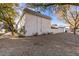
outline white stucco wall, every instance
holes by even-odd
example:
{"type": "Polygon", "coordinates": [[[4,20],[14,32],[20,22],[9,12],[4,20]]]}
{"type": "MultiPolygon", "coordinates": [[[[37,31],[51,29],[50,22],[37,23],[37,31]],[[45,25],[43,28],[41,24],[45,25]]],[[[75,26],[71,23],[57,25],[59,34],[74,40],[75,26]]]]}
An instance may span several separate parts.
{"type": "Polygon", "coordinates": [[[51,28],[51,24],[49,19],[42,18],[42,32],[45,33],[49,33],[49,32],[51,28]]]}
{"type": "Polygon", "coordinates": [[[52,31],[54,34],[59,33],[65,32],[65,28],[59,28],[57,29],[52,29],[52,31]]]}
{"type": "Polygon", "coordinates": [[[25,17],[24,15],[25,19],[25,30],[26,34],[24,35],[29,36],[30,36],[34,34],[35,34],[37,29],[36,28],[36,16],[34,16],[30,14],[26,13],[25,17]]]}
{"type": "Polygon", "coordinates": [[[25,36],[31,36],[37,33],[39,35],[44,33],[48,33],[50,31],[51,27],[51,25],[50,20],[42,17],[33,15],[28,13],[26,13],[24,17],[25,23],[25,32],[26,30],[25,36]]]}
{"type": "Polygon", "coordinates": [[[42,34],[42,18],[37,16],[36,15],[37,19],[37,29],[38,35],[42,34]]]}

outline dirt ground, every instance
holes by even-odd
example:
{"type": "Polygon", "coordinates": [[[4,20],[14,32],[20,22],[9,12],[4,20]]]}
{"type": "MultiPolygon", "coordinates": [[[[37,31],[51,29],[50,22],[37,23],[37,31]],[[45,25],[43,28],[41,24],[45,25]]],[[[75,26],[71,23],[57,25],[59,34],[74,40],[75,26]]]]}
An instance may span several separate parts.
{"type": "Polygon", "coordinates": [[[50,34],[46,35],[34,36],[30,37],[18,38],[8,38],[10,37],[5,38],[5,37],[0,39],[0,55],[3,56],[77,56],[78,55],[79,57],[79,35],[75,35],[68,33],[59,33],[57,34],[50,34]]]}

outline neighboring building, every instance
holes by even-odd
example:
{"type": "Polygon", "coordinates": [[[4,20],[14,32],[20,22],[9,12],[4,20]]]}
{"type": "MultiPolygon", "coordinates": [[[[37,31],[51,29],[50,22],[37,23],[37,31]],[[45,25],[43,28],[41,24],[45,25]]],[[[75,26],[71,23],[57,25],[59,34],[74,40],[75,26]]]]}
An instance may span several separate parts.
{"type": "Polygon", "coordinates": [[[58,27],[59,32],[65,32],[65,27],[64,26],[62,27],[58,27]]]}
{"type": "Polygon", "coordinates": [[[65,32],[69,32],[69,28],[66,26],[59,26],[55,24],[54,24],[50,27],[52,28],[52,32],[55,33],[60,33],[65,32]]]}
{"type": "Polygon", "coordinates": [[[25,36],[29,36],[36,35],[46,34],[51,32],[51,18],[48,16],[42,14],[38,12],[36,12],[26,8],[25,11],[26,12],[23,18],[23,19],[25,23],[24,24],[25,32],[25,36]]]}
{"type": "Polygon", "coordinates": [[[53,24],[52,26],[51,24],[51,29],[58,29],[58,28],[57,24],[53,24]]]}
{"type": "Polygon", "coordinates": [[[65,32],[65,27],[52,27],[52,31],[55,35],[55,33],[60,33],[65,32]]]}

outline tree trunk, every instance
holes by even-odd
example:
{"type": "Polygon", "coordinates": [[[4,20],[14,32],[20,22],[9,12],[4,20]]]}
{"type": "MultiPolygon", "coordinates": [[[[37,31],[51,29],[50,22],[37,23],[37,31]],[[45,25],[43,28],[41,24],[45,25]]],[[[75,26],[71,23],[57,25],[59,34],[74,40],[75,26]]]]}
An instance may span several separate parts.
{"type": "Polygon", "coordinates": [[[76,28],[74,28],[74,32],[73,30],[74,35],[76,35],[76,28]]]}
{"type": "Polygon", "coordinates": [[[12,30],[12,34],[14,37],[14,32],[12,30]]]}

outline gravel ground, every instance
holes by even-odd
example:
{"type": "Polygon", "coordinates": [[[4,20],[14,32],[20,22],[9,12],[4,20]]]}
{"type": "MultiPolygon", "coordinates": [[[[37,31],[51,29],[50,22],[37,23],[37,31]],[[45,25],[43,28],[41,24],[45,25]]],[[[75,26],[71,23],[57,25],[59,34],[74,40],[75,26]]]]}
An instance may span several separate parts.
{"type": "Polygon", "coordinates": [[[79,56],[79,35],[75,35],[68,33],[60,33],[56,34],[50,34],[46,35],[34,36],[30,37],[18,38],[9,38],[8,35],[6,39],[5,37],[0,39],[0,55],[3,56],[79,56]]]}

